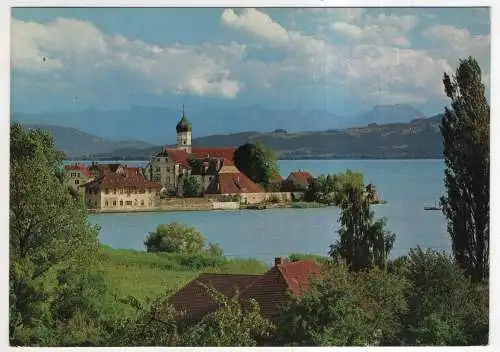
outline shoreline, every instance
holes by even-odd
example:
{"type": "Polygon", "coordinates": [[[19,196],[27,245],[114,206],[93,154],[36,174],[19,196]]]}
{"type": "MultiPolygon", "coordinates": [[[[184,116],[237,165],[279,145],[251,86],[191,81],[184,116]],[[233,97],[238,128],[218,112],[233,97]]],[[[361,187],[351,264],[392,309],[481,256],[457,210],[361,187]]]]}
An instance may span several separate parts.
{"type": "MultiPolygon", "coordinates": [[[[132,209],[128,210],[122,209],[112,209],[106,210],[88,209],[89,214],[118,214],[141,213],[158,213],[181,212],[210,212],[217,211],[221,212],[234,211],[232,212],[241,211],[261,211],[279,209],[315,209],[337,207],[336,205],[332,205],[309,202],[295,202],[297,203],[278,204],[256,205],[245,206],[234,209],[229,208],[225,209],[209,208],[195,208],[191,207],[175,208],[163,208],[159,207],[144,209],[132,209]]],[[[380,201],[371,205],[373,206],[387,204],[387,201],[380,201]]]]}

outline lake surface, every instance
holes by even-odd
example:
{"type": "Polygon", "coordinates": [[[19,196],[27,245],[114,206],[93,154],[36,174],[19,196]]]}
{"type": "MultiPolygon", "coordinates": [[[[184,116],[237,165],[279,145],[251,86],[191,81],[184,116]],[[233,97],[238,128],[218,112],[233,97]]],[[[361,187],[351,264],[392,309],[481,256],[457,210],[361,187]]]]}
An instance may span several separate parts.
{"type": "MultiPolygon", "coordinates": [[[[196,228],[211,242],[220,244],[227,256],[234,257],[251,257],[270,263],[278,256],[285,256],[294,252],[326,255],[330,246],[338,237],[338,209],[333,207],[314,209],[280,209],[260,211],[219,211],[197,212],[134,213],[124,214],[95,214],[90,216],[90,221],[101,226],[100,239],[102,243],[117,248],[144,250],[143,242],[149,231],[154,231],[159,224],[173,222],[180,222],[196,228]]],[[[279,162],[281,173],[285,178],[291,171],[300,169],[308,171],[315,176],[322,174],[343,172],[347,169],[362,172],[365,176],[365,183],[375,183],[381,199],[388,201],[388,204],[374,206],[376,217],[387,217],[387,228],[397,235],[391,257],[407,254],[408,249],[418,245],[442,251],[451,251],[451,243],[447,233],[445,219],[440,211],[425,211],[423,206],[434,205],[444,190],[443,182],[444,162],[440,160],[288,160],[279,162]]],[[[142,162],[128,162],[129,165],[145,164],[142,162]]]]}

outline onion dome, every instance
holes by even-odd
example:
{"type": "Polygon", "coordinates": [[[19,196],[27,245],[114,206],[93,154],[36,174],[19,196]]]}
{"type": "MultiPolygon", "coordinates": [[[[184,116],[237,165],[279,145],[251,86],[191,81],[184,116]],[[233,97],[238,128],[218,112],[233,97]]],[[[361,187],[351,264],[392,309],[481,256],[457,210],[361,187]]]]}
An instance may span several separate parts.
{"type": "Polygon", "coordinates": [[[180,121],[177,123],[176,128],[177,133],[184,132],[191,132],[192,130],[192,126],[191,124],[184,115],[183,115],[180,121]]]}

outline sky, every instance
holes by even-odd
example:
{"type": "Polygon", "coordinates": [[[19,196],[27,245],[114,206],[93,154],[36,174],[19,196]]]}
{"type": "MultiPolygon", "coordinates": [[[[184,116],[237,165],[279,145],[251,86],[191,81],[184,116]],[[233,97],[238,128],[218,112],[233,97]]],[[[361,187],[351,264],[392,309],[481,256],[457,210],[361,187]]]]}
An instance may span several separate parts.
{"type": "Polygon", "coordinates": [[[490,61],[490,11],[486,8],[255,8],[12,8],[11,40],[11,109],[16,112],[66,111],[90,109],[127,109],[130,105],[163,106],[180,109],[183,104],[192,109],[256,106],[273,109],[324,110],[340,114],[354,114],[376,105],[395,104],[409,104],[430,115],[441,111],[448,102],[442,87],[442,73],[455,71],[459,59],[471,55],[477,58],[482,69],[484,82],[489,89],[490,61]]]}

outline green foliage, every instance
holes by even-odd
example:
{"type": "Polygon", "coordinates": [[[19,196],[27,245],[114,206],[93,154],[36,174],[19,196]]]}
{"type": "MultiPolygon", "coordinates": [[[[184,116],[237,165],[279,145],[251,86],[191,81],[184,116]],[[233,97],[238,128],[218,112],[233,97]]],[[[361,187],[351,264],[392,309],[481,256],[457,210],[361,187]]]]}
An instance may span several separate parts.
{"type": "Polygon", "coordinates": [[[454,256],[465,272],[469,276],[476,282],[489,277],[489,248],[490,154],[489,148],[490,138],[489,130],[490,120],[490,108],[485,95],[485,88],[481,80],[481,70],[475,58],[470,57],[464,60],[460,60],[455,76],[450,77],[445,73],[443,81],[446,93],[451,100],[452,111],[447,108],[441,122],[441,132],[443,136],[444,156],[446,166],[444,179],[447,192],[441,200],[443,211],[448,220],[448,231],[451,237],[454,256]]]}
{"type": "Polygon", "coordinates": [[[207,254],[214,257],[219,257],[219,258],[223,256],[223,251],[219,244],[217,244],[209,243],[208,247],[206,251],[207,254]]]}
{"type": "Polygon", "coordinates": [[[200,196],[202,191],[202,187],[198,180],[195,176],[189,176],[188,178],[184,179],[183,184],[183,193],[184,197],[196,197],[200,196]]]}
{"type": "Polygon", "coordinates": [[[474,284],[466,278],[458,265],[450,256],[430,250],[425,252],[419,248],[411,250],[404,265],[403,273],[411,285],[407,298],[409,310],[404,319],[406,328],[401,337],[402,343],[410,345],[453,345],[486,344],[488,340],[488,294],[483,285],[474,284]]]}
{"type": "Polygon", "coordinates": [[[254,182],[266,188],[269,184],[273,183],[274,178],[279,174],[279,169],[276,156],[272,150],[259,143],[254,144],[250,143],[247,143],[237,148],[234,154],[234,162],[236,167],[254,182]]]}
{"type": "Polygon", "coordinates": [[[345,264],[341,262],[336,262],[324,269],[323,276],[312,281],[312,288],[299,298],[291,296],[282,311],[278,325],[277,338],[280,344],[306,346],[357,346],[386,344],[391,342],[401,327],[399,317],[406,311],[405,292],[408,286],[405,280],[398,276],[376,268],[369,271],[350,272],[345,264]]]}
{"type": "Polygon", "coordinates": [[[87,221],[87,211],[81,197],[72,197],[61,175],[63,154],[55,150],[54,141],[48,134],[35,130],[25,130],[20,124],[14,123],[11,127],[10,189],[9,242],[10,269],[9,274],[9,332],[11,345],[47,345],[56,344],[54,327],[57,323],[51,315],[49,303],[55,298],[49,287],[48,273],[56,268],[69,268],[84,267],[93,260],[97,247],[97,228],[91,227],[87,221]]]}
{"type": "Polygon", "coordinates": [[[182,253],[201,253],[205,245],[205,240],[202,234],[192,227],[177,223],[171,223],[169,224],[163,224],[158,226],[155,232],[151,232],[144,241],[144,243],[148,252],[159,252],[182,253]]]}
{"type": "Polygon", "coordinates": [[[256,346],[259,342],[269,338],[273,330],[273,325],[261,316],[258,303],[254,300],[250,300],[249,305],[249,309],[243,310],[237,295],[231,298],[226,297],[207,286],[205,286],[215,301],[220,305],[219,309],[212,313],[205,315],[200,322],[186,331],[183,335],[183,345],[190,346],[256,346]]]}
{"type": "Polygon", "coordinates": [[[395,235],[385,230],[386,223],[385,219],[374,221],[374,214],[370,207],[370,200],[364,196],[364,189],[357,183],[348,183],[344,187],[341,199],[340,208],[341,209],[339,221],[341,225],[338,231],[340,237],[335,244],[330,246],[330,256],[334,258],[339,257],[344,259],[351,270],[356,271],[376,266],[382,269],[386,268],[389,253],[393,246],[395,235]]]}
{"type": "Polygon", "coordinates": [[[305,196],[305,200],[312,202],[316,202],[331,205],[339,205],[342,201],[342,196],[344,196],[346,187],[357,187],[362,188],[364,187],[363,174],[348,169],[345,173],[341,173],[329,175],[321,175],[314,179],[309,187],[306,191],[305,196]]]}
{"type": "Polygon", "coordinates": [[[330,262],[330,258],[329,257],[312,254],[295,253],[291,253],[286,260],[287,262],[300,261],[307,260],[311,260],[316,263],[320,265],[324,265],[329,263],[330,262]]]}

